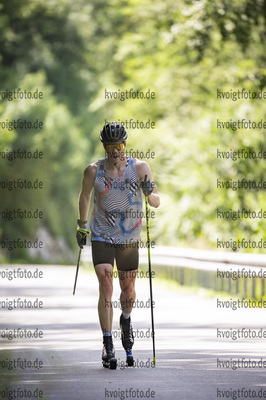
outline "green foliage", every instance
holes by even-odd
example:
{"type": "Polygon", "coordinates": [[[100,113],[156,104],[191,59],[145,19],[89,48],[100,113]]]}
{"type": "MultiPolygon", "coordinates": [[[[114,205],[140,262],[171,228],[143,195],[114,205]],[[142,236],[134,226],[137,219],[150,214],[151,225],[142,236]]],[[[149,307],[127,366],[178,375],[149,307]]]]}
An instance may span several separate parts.
{"type": "Polygon", "coordinates": [[[264,160],[223,160],[217,158],[217,149],[221,151],[244,149],[255,151],[265,150],[264,139],[265,130],[244,130],[217,129],[216,119],[226,121],[246,118],[253,121],[266,120],[264,100],[217,100],[217,90],[264,90],[266,83],[265,54],[264,50],[266,11],[266,0],[204,0],[175,2],[171,0],[110,0],[106,1],[64,0],[6,0],[0,2],[0,90],[19,88],[44,91],[44,99],[32,102],[0,100],[0,121],[19,118],[43,121],[43,129],[33,132],[0,130],[0,151],[16,149],[38,149],[44,153],[44,160],[8,161],[1,159],[0,179],[23,177],[44,180],[44,189],[33,194],[26,191],[1,191],[0,209],[15,208],[40,209],[44,211],[44,219],[33,222],[25,220],[3,222],[0,226],[0,237],[4,239],[11,236],[34,237],[39,226],[44,226],[56,237],[63,237],[73,249],[77,212],[77,198],[85,165],[104,155],[98,136],[105,120],[134,120],[155,122],[155,129],[128,129],[129,137],[126,148],[142,151],[155,151],[155,160],[148,159],[161,196],[161,206],[156,212],[156,218],[151,221],[151,233],[157,244],[178,245],[197,247],[216,248],[216,239],[242,238],[265,239],[265,223],[263,219],[222,220],[217,218],[217,210],[235,210],[244,208],[257,211],[265,208],[264,192],[221,190],[216,187],[217,180],[245,179],[258,180],[264,177],[264,160]],[[145,92],[149,90],[155,92],[155,98],[148,100],[113,100],[106,98],[105,91],[124,91],[132,89],[145,92]]]}

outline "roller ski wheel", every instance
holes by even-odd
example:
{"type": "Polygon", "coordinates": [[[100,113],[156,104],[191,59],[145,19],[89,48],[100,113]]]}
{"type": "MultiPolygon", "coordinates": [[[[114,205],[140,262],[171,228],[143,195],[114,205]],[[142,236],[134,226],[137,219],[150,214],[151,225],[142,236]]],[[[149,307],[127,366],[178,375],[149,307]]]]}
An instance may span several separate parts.
{"type": "Polygon", "coordinates": [[[130,352],[126,352],[126,362],[129,368],[130,367],[134,366],[134,360],[131,350],[130,352]]]}
{"type": "Polygon", "coordinates": [[[117,367],[117,360],[116,358],[112,358],[108,360],[103,360],[102,363],[103,363],[103,367],[111,369],[116,369],[117,367]]]}
{"type": "Polygon", "coordinates": [[[111,369],[116,369],[117,367],[117,360],[115,357],[115,352],[113,344],[112,337],[110,336],[104,336],[103,339],[103,344],[102,359],[103,367],[111,369]]]}

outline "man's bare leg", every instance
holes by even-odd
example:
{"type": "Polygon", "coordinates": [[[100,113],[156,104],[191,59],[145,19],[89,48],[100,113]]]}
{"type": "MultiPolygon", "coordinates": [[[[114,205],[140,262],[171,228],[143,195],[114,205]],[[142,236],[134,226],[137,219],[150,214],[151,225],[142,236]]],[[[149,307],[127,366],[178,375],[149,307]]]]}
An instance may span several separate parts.
{"type": "Polygon", "coordinates": [[[133,331],[132,328],[130,315],[131,313],[136,296],[135,287],[135,282],[137,270],[133,270],[131,271],[119,271],[119,280],[121,289],[120,302],[121,302],[122,314],[120,318],[120,323],[122,339],[122,343],[127,355],[127,360],[128,366],[133,366],[134,361],[132,354],[132,347],[134,343],[133,331]]]}
{"type": "Polygon", "coordinates": [[[115,353],[112,340],[112,330],[113,310],[112,305],[113,283],[113,268],[111,264],[96,264],[95,269],[99,283],[99,292],[98,311],[99,319],[101,327],[103,334],[103,343],[104,345],[102,358],[104,366],[112,369],[116,368],[117,361],[114,357],[115,353]]]}
{"type": "Polygon", "coordinates": [[[112,276],[113,272],[113,267],[109,264],[99,264],[95,266],[95,270],[98,278],[99,284],[99,290],[98,311],[99,319],[101,327],[103,333],[105,332],[112,331],[113,310],[112,305],[113,284],[113,280],[112,276]]]}

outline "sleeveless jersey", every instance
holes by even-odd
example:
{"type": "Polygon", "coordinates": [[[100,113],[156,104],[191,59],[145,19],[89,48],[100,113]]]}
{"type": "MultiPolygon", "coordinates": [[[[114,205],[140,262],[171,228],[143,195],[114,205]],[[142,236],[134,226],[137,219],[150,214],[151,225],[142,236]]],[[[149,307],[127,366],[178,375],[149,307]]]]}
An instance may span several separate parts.
{"type": "Polygon", "coordinates": [[[136,169],[136,159],[131,157],[127,157],[127,161],[125,169],[122,175],[116,178],[110,178],[106,172],[106,158],[98,160],[96,176],[94,186],[94,209],[92,213],[90,222],[91,236],[91,241],[103,241],[108,243],[121,244],[131,243],[140,241],[140,234],[142,226],[142,191],[139,185],[136,169]]]}

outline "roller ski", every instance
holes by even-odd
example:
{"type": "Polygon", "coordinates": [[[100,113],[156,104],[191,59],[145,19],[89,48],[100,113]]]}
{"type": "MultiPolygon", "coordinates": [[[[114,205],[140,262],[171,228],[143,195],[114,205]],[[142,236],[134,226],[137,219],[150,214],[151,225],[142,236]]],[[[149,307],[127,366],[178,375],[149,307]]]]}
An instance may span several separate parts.
{"type": "Polygon", "coordinates": [[[131,322],[131,318],[124,318],[122,313],[120,318],[120,322],[121,336],[122,344],[126,352],[126,362],[129,368],[130,367],[134,365],[134,361],[132,353],[132,349],[134,342],[133,331],[131,322]]]}
{"type": "Polygon", "coordinates": [[[103,367],[111,369],[116,369],[117,367],[117,360],[115,357],[115,350],[113,344],[112,337],[110,336],[104,336],[103,339],[103,344],[102,359],[103,367]]]}

